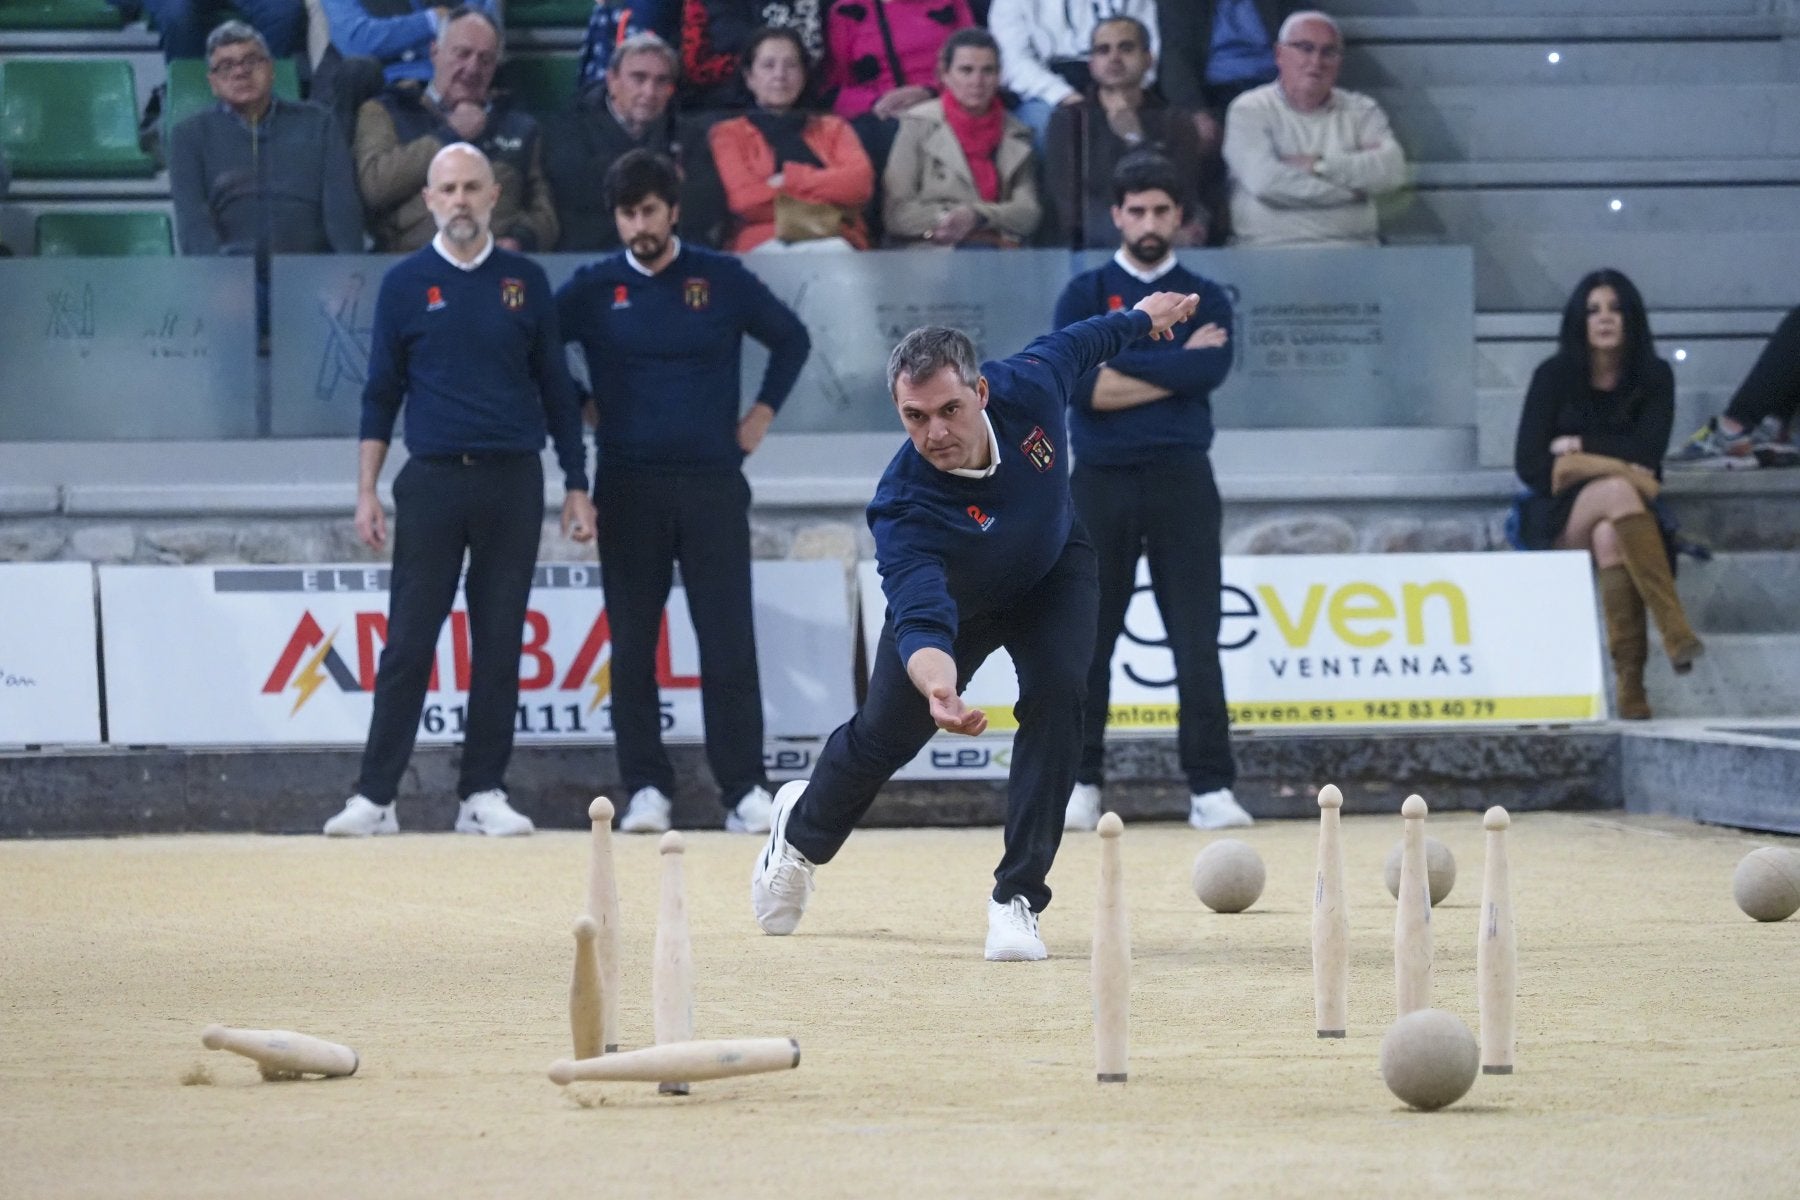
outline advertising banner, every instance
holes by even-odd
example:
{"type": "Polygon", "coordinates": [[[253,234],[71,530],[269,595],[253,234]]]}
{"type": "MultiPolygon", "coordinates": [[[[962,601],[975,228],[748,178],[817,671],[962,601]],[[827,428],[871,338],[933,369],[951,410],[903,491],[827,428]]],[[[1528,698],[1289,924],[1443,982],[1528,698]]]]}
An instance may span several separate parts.
{"type": "Polygon", "coordinates": [[[86,563],[7,564],[0,564],[0,746],[94,744],[101,742],[100,698],[92,567],[86,563]]]}
{"type": "MultiPolygon", "coordinates": [[[[168,745],[361,744],[367,732],[378,662],[387,627],[389,570],[383,565],[303,567],[101,567],[100,571],[110,737],[113,742],[168,745]]],[[[820,738],[853,711],[852,634],[842,570],[836,562],[760,562],[753,565],[754,610],[768,738],[820,738]]],[[[526,620],[516,730],[521,739],[610,742],[611,636],[597,564],[543,564],[538,567],[526,620]]],[[[683,589],[676,586],[667,605],[657,660],[664,736],[672,741],[702,738],[699,655],[683,589]]],[[[470,662],[468,618],[459,594],[443,633],[418,733],[422,742],[456,741],[466,725],[470,662]]]]}
{"type": "MultiPolygon", "coordinates": [[[[1595,601],[1587,557],[1579,552],[1229,557],[1224,558],[1220,647],[1228,710],[1235,729],[1302,729],[1596,721],[1606,717],[1595,601]]],[[[1172,654],[1151,592],[1147,564],[1139,561],[1137,590],[1112,661],[1109,733],[1174,732],[1178,710],[1172,654]]],[[[941,734],[908,770],[908,777],[963,778],[1002,775],[1009,750],[990,737],[974,740],[941,734]]],[[[986,709],[993,731],[1015,728],[1016,677],[1004,650],[983,664],[964,695],[970,704],[986,709]]],[[[859,565],[864,636],[872,654],[886,613],[875,563],[859,565]]]]}

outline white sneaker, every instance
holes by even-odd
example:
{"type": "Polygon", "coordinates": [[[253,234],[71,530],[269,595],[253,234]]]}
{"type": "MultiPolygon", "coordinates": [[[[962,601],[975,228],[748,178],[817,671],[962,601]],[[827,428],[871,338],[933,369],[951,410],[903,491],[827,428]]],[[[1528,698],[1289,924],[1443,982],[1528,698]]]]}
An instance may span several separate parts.
{"type": "Polygon", "coordinates": [[[742,797],[734,809],[727,814],[724,827],[727,832],[738,833],[760,834],[768,832],[771,824],[772,798],[766,790],[759,786],[752,789],[742,797]]]}
{"type": "Polygon", "coordinates": [[[634,793],[623,816],[619,822],[619,831],[629,833],[662,833],[671,829],[671,800],[656,787],[644,787],[634,793]]]}
{"type": "Polygon", "coordinates": [[[521,836],[533,833],[535,827],[531,820],[511,807],[505,792],[498,789],[488,789],[474,794],[462,801],[454,828],[456,832],[492,836],[521,836]]]}
{"type": "Polygon", "coordinates": [[[807,785],[802,779],[782,785],[773,801],[767,842],[755,865],[751,883],[751,895],[753,914],[758,925],[767,934],[779,936],[791,934],[798,925],[814,887],[815,865],[785,840],[785,832],[791,812],[807,785]]]}
{"type": "Polygon", "coordinates": [[[1066,807],[1064,827],[1065,831],[1093,831],[1097,826],[1100,815],[1100,802],[1101,792],[1098,785],[1077,783],[1073,787],[1066,807]]]}
{"type": "Polygon", "coordinates": [[[1004,906],[990,898],[988,908],[989,926],[984,957],[989,961],[1038,961],[1048,958],[1047,948],[1038,934],[1038,919],[1023,896],[1015,896],[1004,906]]]}
{"type": "Polygon", "coordinates": [[[1189,824],[1196,829],[1210,830],[1230,828],[1247,827],[1254,824],[1254,818],[1238,804],[1229,787],[1202,794],[1191,795],[1190,805],[1189,824]]]}
{"type": "Polygon", "coordinates": [[[359,793],[351,797],[341,811],[326,822],[323,828],[323,835],[331,837],[360,837],[397,834],[399,830],[394,804],[378,805],[359,793]]]}

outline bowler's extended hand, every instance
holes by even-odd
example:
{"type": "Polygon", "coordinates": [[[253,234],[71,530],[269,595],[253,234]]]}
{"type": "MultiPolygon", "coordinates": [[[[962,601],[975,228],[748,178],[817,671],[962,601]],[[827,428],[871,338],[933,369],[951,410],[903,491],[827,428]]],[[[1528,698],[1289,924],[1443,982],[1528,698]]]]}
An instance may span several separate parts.
{"type": "Polygon", "coordinates": [[[1152,340],[1173,338],[1172,328],[1192,316],[1196,310],[1200,299],[1198,294],[1185,294],[1170,292],[1157,292],[1145,297],[1134,306],[1134,310],[1144,312],[1151,317],[1153,324],[1150,336],[1152,340]]]}
{"type": "Polygon", "coordinates": [[[578,543],[584,543],[594,539],[596,527],[596,512],[591,500],[585,492],[576,490],[566,493],[561,516],[561,526],[564,536],[578,543]]]}
{"type": "Polygon", "coordinates": [[[978,736],[986,730],[988,721],[984,710],[968,708],[953,688],[939,687],[932,690],[929,701],[930,712],[937,725],[944,731],[971,736],[978,736]]]}

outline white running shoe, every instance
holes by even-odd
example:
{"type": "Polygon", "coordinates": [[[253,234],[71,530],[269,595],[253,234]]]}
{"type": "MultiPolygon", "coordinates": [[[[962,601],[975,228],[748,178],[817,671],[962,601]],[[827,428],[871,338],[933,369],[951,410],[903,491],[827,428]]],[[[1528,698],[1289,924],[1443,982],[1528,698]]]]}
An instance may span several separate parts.
{"type": "Polygon", "coordinates": [[[619,831],[629,833],[664,833],[671,829],[671,800],[659,789],[653,786],[640,789],[632,795],[625,813],[619,822],[619,831]]]}
{"type": "Polygon", "coordinates": [[[751,883],[752,909],[756,922],[765,933],[777,936],[791,934],[798,925],[814,887],[815,865],[785,840],[785,833],[791,812],[807,785],[802,779],[782,785],[773,801],[767,842],[755,865],[751,883]]]}
{"type": "Polygon", "coordinates": [[[512,808],[504,791],[497,789],[489,789],[474,794],[462,801],[454,828],[456,832],[492,836],[520,836],[534,833],[535,826],[530,819],[512,808]]]}
{"type": "Polygon", "coordinates": [[[1038,961],[1048,958],[1047,948],[1038,933],[1038,919],[1023,896],[1016,896],[1003,905],[990,899],[988,906],[989,927],[985,947],[986,961],[1038,961]]]}
{"type": "Polygon", "coordinates": [[[1092,831],[1096,828],[1101,814],[1100,809],[1101,790],[1098,785],[1077,783],[1073,787],[1066,807],[1064,826],[1065,831],[1092,831]]]}
{"type": "Polygon", "coordinates": [[[766,790],[759,786],[751,789],[726,816],[724,827],[727,832],[738,833],[760,834],[768,832],[771,824],[772,798],[766,790]]]}
{"type": "Polygon", "coordinates": [[[399,830],[394,802],[379,806],[359,793],[351,797],[341,811],[326,822],[322,833],[329,837],[360,837],[397,834],[399,830]]]}
{"type": "Polygon", "coordinates": [[[1211,830],[1230,828],[1248,827],[1254,824],[1254,818],[1238,804],[1229,787],[1202,794],[1191,795],[1190,805],[1189,824],[1196,829],[1211,830]]]}

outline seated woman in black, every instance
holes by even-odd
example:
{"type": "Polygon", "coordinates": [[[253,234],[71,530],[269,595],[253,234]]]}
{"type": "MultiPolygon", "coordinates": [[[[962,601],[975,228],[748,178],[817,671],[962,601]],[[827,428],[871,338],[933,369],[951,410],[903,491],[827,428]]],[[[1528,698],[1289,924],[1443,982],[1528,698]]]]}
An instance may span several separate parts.
{"type": "Polygon", "coordinates": [[[1529,549],[1587,549],[1595,562],[1615,673],[1618,714],[1623,719],[1647,719],[1651,714],[1642,684],[1648,649],[1646,606],[1654,618],[1676,673],[1686,673],[1705,648],[1691,628],[1675,592],[1669,559],[1656,516],[1647,510],[1642,492],[1653,491],[1670,438],[1674,408],[1674,377],[1670,366],[1656,355],[1641,294],[1621,272],[1605,269],[1588,274],[1577,286],[1562,314],[1558,352],[1538,367],[1529,386],[1517,436],[1515,462],[1518,476],[1533,491],[1520,507],[1520,539],[1529,549]],[[1557,461],[1567,455],[1604,456],[1624,464],[1568,459],[1565,468],[1581,464],[1586,470],[1566,472],[1559,491],[1553,484],[1557,461]]]}

